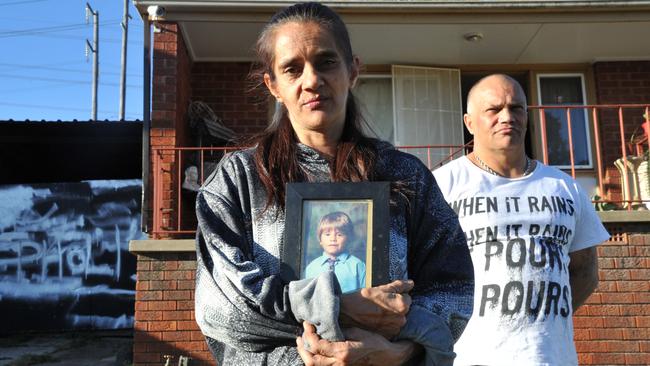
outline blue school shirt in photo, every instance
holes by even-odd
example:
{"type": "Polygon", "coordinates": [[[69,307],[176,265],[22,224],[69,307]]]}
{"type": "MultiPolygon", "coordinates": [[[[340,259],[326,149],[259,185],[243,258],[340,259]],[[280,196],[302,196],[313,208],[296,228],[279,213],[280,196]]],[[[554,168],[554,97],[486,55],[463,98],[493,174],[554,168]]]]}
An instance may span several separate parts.
{"type": "MultiPolygon", "coordinates": [[[[365,287],[365,277],[366,271],[364,262],[358,258],[346,252],[337,255],[334,264],[334,272],[340,285],[342,293],[352,292],[361,288],[365,287]]],[[[312,278],[317,276],[321,273],[330,269],[332,263],[327,259],[331,258],[324,252],[322,255],[310,262],[306,268],[305,274],[305,278],[312,278]]]]}

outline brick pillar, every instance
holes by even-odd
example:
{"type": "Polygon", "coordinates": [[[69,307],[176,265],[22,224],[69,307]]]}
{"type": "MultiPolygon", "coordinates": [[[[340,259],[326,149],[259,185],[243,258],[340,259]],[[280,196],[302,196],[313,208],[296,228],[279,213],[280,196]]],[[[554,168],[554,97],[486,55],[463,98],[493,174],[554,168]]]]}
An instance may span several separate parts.
{"type": "Polygon", "coordinates": [[[613,239],[598,248],[599,258],[599,285],[596,291],[574,316],[575,340],[580,365],[650,365],[650,233],[628,234],[624,232],[630,228],[617,228],[607,225],[611,233],[620,235],[613,235],[613,239]]]}
{"type": "MultiPolygon", "coordinates": [[[[625,61],[621,62],[599,62],[594,64],[594,71],[598,104],[645,104],[650,103],[650,61],[625,61]]],[[[608,199],[622,199],[620,180],[620,174],[613,164],[614,161],[622,156],[620,131],[618,119],[618,111],[614,109],[607,109],[599,113],[601,137],[601,146],[603,157],[603,162],[609,182],[608,199]]],[[[642,134],[643,130],[639,128],[643,120],[643,110],[639,109],[628,110],[624,113],[625,129],[624,141],[628,142],[635,131],[637,135],[642,134]]]]}
{"type": "Polygon", "coordinates": [[[196,323],[194,313],[194,297],[196,262],[195,252],[156,252],[139,254],[137,268],[138,274],[135,311],[133,366],[159,366],[165,363],[165,355],[173,356],[172,365],[177,365],[180,356],[192,357],[190,365],[215,365],[205,340],[196,323]]]}
{"type": "MultiPolygon", "coordinates": [[[[170,148],[182,146],[188,146],[189,127],[186,121],[186,115],[191,93],[190,79],[191,61],[187,52],[180,29],[176,23],[160,23],[161,32],[154,33],[152,100],[151,148],[170,148]]],[[[152,153],[152,184],[158,183],[162,190],[163,227],[173,228],[177,225],[175,216],[171,214],[178,204],[176,195],[178,178],[178,156],[171,149],[158,154],[152,153]],[[154,160],[160,158],[161,165],[157,171],[153,169],[154,160]]]]}

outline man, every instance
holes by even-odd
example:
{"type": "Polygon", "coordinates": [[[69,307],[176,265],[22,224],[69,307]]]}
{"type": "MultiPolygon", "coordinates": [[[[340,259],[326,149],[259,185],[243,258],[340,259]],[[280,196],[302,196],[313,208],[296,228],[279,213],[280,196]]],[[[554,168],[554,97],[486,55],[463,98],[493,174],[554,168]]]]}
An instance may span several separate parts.
{"type": "Polygon", "coordinates": [[[474,152],[435,170],[434,175],[447,201],[458,214],[473,260],[476,279],[473,316],[454,349],[457,354],[455,365],[577,365],[577,357],[573,341],[572,313],[588,298],[598,283],[596,246],[609,238],[590,202],[575,180],[560,171],[528,158],[525,153],[524,141],[527,124],[527,108],[526,97],[520,85],[507,75],[492,75],[482,79],[470,90],[464,122],[474,139],[474,152]]]}

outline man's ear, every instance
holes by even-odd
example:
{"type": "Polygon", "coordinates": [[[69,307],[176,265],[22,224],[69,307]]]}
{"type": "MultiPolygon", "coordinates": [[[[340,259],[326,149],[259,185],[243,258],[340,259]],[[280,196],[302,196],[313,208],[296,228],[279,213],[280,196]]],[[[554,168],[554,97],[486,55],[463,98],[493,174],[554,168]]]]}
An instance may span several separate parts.
{"type": "Polygon", "coordinates": [[[275,86],[275,84],[271,77],[269,73],[264,73],[264,82],[267,88],[270,92],[276,99],[277,101],[282,102],[280,97],[275,86]]]}
{"type": "Polygon", "coordinates": [[[474,135],[473,128],[473,123],[472,119],[470,115],[466,113],[463,117],[464,123],[467,129],[471,135],[474,135]]]}
{"type": "Polygon", "coordinates": [[[353,56],[353,59],[350,72],[350,89],[353,89],[355,86],[359,76],[360,63],[360,59],[356,56],[353,56]]]}

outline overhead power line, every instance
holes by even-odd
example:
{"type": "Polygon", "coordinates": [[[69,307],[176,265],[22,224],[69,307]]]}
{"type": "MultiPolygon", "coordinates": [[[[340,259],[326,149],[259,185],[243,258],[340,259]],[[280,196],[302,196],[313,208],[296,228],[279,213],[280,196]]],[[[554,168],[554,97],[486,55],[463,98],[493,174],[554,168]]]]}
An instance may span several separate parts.
{"type": "MultiPolygon", "coordinates": [[[[86,28],[88,24],[82,23],[80,24],[74,24],[57,26],[38,28],[20,30],[4,31],[0,32],[0,38],[7,38],[25,36],[40,34],[45,33],[60,32],[78,29],[86,28]]],[[[120,24],[122,21],[111,21],[113,22],[102,23],[101,26],[120,24]]]]}
{"type": "MultiPolygon", "coordinates": [[[[73,73],[78,73],[87,74],[87,70],[72,69],[52,67],[43,65],[32,65],[18,64],[4,63],[0,62],[0,67],[8,67],[21,69],[40,70],[56,71],[60,72],[73,73]]],[[[105,75],[122,75],[118,72],[109,72],[103,71],[102,74],[105,75]]],[[[131,74],[129,73],[126,75],[137,78],[143,76],[140,74],[131,74]]]]}
{"type": "MultiPolygon", "coordinates": [[[[87,85],[92,83],[88,81],[78,80],[72,80],[52,78],[37,77],[27,76],[21,76],[8,74],[4,74],[0,73],[0,77],[17,79],[32,80],[45,81],[49,82],[64,83],[76,84],[87,85]]],[[[119,83],[100,83],[101,85],[108,86],[119,86],[119,83]]],[[[127,85],[127,87],[132,88],[141,88],[141,85],[127,85]]]]}
{"type": "Polygon", "coordinates": [[[17,1],[6,3],[0,4],[0,7],[7,6],[15,5],[19,5],[28,3],[41,2],[46,1],[47,0],[25,0],[21,1],[17,1]]]}

